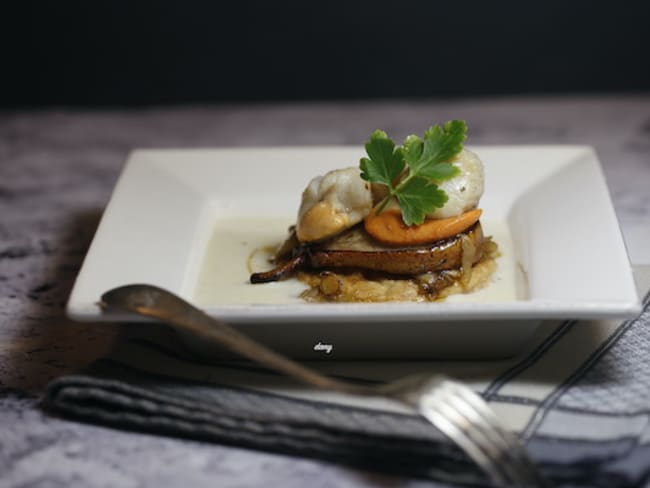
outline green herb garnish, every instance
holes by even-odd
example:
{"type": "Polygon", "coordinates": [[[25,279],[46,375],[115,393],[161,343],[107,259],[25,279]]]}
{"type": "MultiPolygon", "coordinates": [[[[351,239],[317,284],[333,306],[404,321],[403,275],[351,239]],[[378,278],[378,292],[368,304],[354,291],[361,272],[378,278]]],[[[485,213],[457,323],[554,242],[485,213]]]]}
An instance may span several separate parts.
{"type": "Polygon", "coordinates": [[[376,207],[375,211],[378,215],[386,206],[392,198],[396,198],[401,208],[403,220],[406,225],[423,224],[426,215],[443,206],[448,200],[447,194],[438,187],[437,183],[451,178],[459,174],[460,170],[447,161],[457,155],[463,148],[463,142],[466,138],[467,126],[463,120],[454,120],[445,123],[442,127],[435,125],[425,132],[423,139],[414,135],[407,136],[402,146],[398,146],[382,131],[378,130],[373,133],[365,146],[368,156],[360,160],[361,177],[365,180],[387,186],[389,193],[376,207]]]}

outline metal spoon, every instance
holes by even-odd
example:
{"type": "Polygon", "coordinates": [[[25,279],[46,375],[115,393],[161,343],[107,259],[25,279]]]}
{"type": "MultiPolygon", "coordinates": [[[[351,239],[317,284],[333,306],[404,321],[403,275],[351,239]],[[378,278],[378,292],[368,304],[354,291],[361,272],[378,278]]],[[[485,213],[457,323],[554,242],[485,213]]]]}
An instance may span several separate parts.
{"type": "Polygon", "coordinates": [[[466,387],[441,375],[419,375],[406,377],[389,383],[377,386],[360,385],[333,379],[294,361],[251,339],[223,322],[213,318],[181,298],[163,289],[151,285],[135,284],[113,289],[103,294],[99,305],[104,309],[125,311],[156,319],[215,343],[254,362],[285,374],[313,387],[361,396],[387,397],[412,407],[466,452],[483,470],[495,486],[549,487],[515,436],[503,428],[495,415],[481,398],[466,387]]]}

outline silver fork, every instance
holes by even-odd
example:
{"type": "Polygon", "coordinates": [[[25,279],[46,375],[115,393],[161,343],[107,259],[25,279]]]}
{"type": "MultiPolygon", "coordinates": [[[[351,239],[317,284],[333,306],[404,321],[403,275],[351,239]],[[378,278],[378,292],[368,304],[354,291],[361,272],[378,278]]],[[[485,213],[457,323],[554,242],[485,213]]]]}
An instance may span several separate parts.
{"type": "Polygon", "coordinates": [[[125,311],[153,318],[217,344],[252,361],[285,374],[314,387],[360,396],[386,397],[411,407],[436,427],[467,454],[485,473],[495,487],[550,487],[530,458],[516,436],[504,429],[494,413],[482,399],[468,388],[441,375],[415,375],[377,386],[360,385],[327,377],[260,344],[224,323],[211,317],[181,298],[163,289],[149,285],[138,284],[115,288],[102,295],[99,305],[106,310],[125,311]]]}

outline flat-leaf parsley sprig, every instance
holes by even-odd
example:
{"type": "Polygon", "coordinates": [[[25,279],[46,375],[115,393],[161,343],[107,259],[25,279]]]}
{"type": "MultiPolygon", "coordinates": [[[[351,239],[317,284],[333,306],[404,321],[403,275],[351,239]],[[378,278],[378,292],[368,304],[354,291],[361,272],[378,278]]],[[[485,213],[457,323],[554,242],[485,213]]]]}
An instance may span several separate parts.
{"type": "Polygon", "coordinates": [[[451,120],[441,126],[435,125],[425,132],[423,139],[414,135],[407,136],[402,146],[397,146],[381,129],[374,132],[365,146],[368,157],[362,158],[360,162],[361,177],[367,181],[384,185],[388,188],[388,195],[376,206],[375,213],[380,214],[392,198],[396,198],[401,209],[403,221],[407,225],[418,225],[423,223],[427,214],[444,205],[448,199],[447,194],[436,184],[460,174],[460,170],[448,161],[462,151],[467,131],[466,123],[461,120],[451,120]]]}

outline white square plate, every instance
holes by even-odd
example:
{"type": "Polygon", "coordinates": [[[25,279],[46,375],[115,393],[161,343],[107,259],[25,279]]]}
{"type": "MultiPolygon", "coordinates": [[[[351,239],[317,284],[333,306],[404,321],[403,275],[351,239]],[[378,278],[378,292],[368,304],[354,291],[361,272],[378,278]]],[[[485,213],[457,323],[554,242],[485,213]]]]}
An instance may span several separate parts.
{"type": "Polygon", "coordinates": [[[287,223],[294,221],[303,188],[313,176],[358,163],[363,147],[316,147],[195,150],[142,150],[132,153],[117,184],[71,294],[67,310],[71,318],[87,321],[139,320],[137,316],[104,314],[96,304],[102,293],[114,287],[134,283],[149,283],[171,290],[275,348],[299,358],[321,358],[323,350],[336,351],[326,358],[419,358],[502,357],[516,353],[543,319],[574,318],[632,317],[641,311],[626,251],[597,157],[591,148],[582,146],[486,146],[473,148],[485,163],[486,191],[481,203],[485,232],[494,234],[502,250],[495,282],[480,292],[432,303],[326,304],[304,303],[298,296],[303,287],[294,280],[262,285],[248,284],[247,252],[285,237],[287,223]],[[246,221],[249,228],[261,230],[243,237],[231,224],[246,221]],[[232,258],[225,245],[239,240],[245,252],[232,258]]]}
{"type": "MultiPolygon", "coordinates": [[[[295,286],[276,290],[275,298],[255,300],[255,294],[272,285],[248,285],[244,262],[240,276],[231,270],[228,275],[235,285],[253,291],[234,300],[213,300],[199,289],[208,246],[220,221],[256,218],[289,222],[295,217],[303,188],[312,177],[333,169],[357,164],[364,151],[359,147],[311,147],[178,150],[138,150],[131,155],[115,189],[68,302],[68,314],[76,320],[118,320],[134,318],[103,314],[96,303],[101,294],[111,288],[130,283],[148,283],[164,287],[200,305],[209,312],[232,323],[341,322],[427,322],[462,320],[628,317],[638,314],[640,307],[626,251],[597,157],[591,148],[582,146],[487,146],[471,148],[485,161],[486,191],[481,203],[485,221],[499,223],[509,232],[506,257],[521,274],[514,294],[509,298],[474,300],[471,296],[439,303],[328,304],[303,303],[295,294],[295,286]]],[[[277,229],[277,242],[285,238],[285,224],[277,229]]]]}

